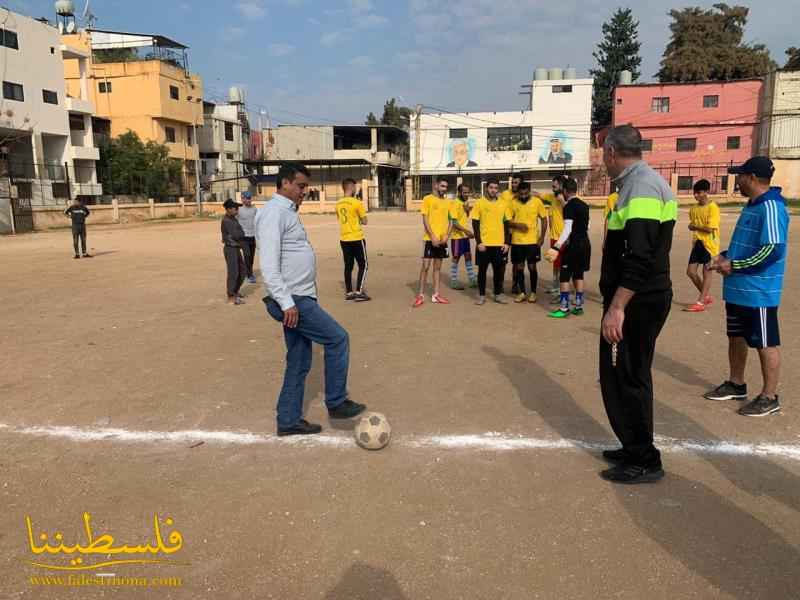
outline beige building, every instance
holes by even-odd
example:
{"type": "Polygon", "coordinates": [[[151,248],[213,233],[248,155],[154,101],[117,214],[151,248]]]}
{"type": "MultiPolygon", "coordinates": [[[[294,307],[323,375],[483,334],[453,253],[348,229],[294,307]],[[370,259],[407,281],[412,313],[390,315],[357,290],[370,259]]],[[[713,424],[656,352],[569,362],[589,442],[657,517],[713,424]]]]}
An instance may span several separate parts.
{"type": "Polygon", "coordinates": [[[773,183],[783,188],[783,195],[788,198],[800,198],[800,71],[790,71],[778,70],[770,73],[766,78],[763,89],[761,119],[761,132],[757,153],[769,156],[774,162],[776,170],[773,183]]]}

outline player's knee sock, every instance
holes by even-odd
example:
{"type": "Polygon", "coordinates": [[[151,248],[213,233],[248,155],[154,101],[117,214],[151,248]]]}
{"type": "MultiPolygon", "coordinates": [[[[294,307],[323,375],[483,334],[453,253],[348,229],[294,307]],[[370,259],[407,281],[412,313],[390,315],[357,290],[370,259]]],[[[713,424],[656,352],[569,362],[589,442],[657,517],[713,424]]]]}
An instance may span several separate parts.
{"type": "Polygon", "coordinates": [[[561,310],[565,311],[569,311],[570,299],[570,291],[560,291],[560,306],[561,310]]]}
{"type": "Polygon", "coordinates": [[[515,268],[514,273],[514,282],[518,292],[524,294],[525,292],[525,279],[523,270],[519,270],[515,268]]]}
{"type": "Polygon", "coordinates": [[[468,277],[470,281],[474,281],[476,279],[476,275],[475,271],[474,266],[471,260],[465,258],[465,264],[468,277]]]}
{"type": "Polygon", "coordinates": [[[531,286],[531,292],[535,294],[538,286],[538,273],[535,266],[536,265],[529,267],[529,271],[531,286]]]}
{"type": "Polygon", "coordinates": [[[584,301],[584,292],[576,292],[575,297],[575,306],[580,308],[583,307],[584,301]]]}
{"type": "Polygon", "coordinates": [[[456,262],[452,262],[451,260],[451,280],[453,281],[457,280],[458,276],[458,263],[456,262]]]}

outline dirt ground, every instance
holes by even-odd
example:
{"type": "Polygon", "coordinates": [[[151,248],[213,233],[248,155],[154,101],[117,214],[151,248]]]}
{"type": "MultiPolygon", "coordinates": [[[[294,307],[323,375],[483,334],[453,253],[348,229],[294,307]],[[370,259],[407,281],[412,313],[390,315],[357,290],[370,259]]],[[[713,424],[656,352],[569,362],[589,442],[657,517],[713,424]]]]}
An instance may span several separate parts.
{"type": "MultiPolygon", "coordinates": [[[[315,443],[274,439],[274,405],[282,378],[284,348],[280,327],[265,315],[262,285],[245,285],[246,306],[226,306],[219,222],[174,222],[133,227],[88,228],[94,260],[72,260],[70,232],[61,231],[0,239],[3,370],[0,376],[0,598],[373,599],[790,599],[800,595],[800,417],[792,391],[800,387],[800,365],[793,353],[799,332],[800,278],[792,268],[800,236],[795,216],[781,323],[784,344],[783,413],[762,420],[738,417],[735,404],[704,401],[700,395],[728,375],[722,305],[702,315],[679,311],[694,295],[684,274],[689,248],[686,213],[682,211],[672,254],[676,304],[659,342],[655,371],[657,433],[664,437],[666,478],[655,486],[617,487],[599,479],[598,447],[614,445],[599,395],[596,363],[601,212],[592,210],[593,269],[587,278],[589,301],[585,316],[556,323],[546,317],[547,304],[474,307],[471,292],[448,292],[453,305],[411,308],[422,243],[418,214],[371,214],[368,234],[370,303],[343,302],[337,226],[331,217],[304,217],[318,257],[321,303],[351,334],[350,395],[387,415],[393,427],[393,443],[379,453],[357,449],[346,426],[329,423],[322,406],[322,354],[317,352],[307,388],[308,419],[323,423],[325,436],[315,443]],[[31,516],[34,532],[63,533],[63,544],[84,544],[82,513],[91,512],[95,535],[112,532],[118,545],[142,545],[153,539],[153,515],[172,518],[184,544],[166,559],[178,564],[119,565],[92,571],[149,583],[66,587],[43,577],[76,577],[87,571],[51,571],[30,565],[30,561],[64,566],[78,554],[33,555],[24,517],[31,516]],[[132,440],[130,432],[196,432],[174,442],[151,434],[132,440]],[[747,451],[747,444],[783,444],[784,456],[747,451]],[[521,448],[494,442],[516,438],[533,442],[521,448]],[[679,442],[718,445],[680,452],[679,442]]],[[[747,370],[752,392],[761,384],[754,354],[747,370]]],[[[723,241],[728,239],[737,214],[723,213],[723,241]]],[[[85,564],[114,557],[87,554],[85,564]]]]}

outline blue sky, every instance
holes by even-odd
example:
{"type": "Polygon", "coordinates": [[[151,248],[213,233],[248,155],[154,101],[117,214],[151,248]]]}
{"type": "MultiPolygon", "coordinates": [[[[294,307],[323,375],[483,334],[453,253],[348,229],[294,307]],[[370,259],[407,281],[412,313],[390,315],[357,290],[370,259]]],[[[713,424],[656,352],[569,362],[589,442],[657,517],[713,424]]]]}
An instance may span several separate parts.
{"type": "MultiPolygon", "coordinates": [[[[233,0],[229,2],[205,0],[92,0],[91,10],[99,18],[95,27],[165,35],[190,46],[190,66],[204,78],[207,99],[222,100],[231,84],[244,87],[251,112],[268,111],[274,122],[319,123],[331,122],[360,123],[370,109],[380,115],[385,98],[396,96],[409,106],[418,103],[453,110],[511,110],[523,108],[525,97],[518,95],[520,85],[529,81],[535,66],[575,66],[582,75],[595,64],[591,54],[600,38],[602,22],[617,5],[599,0],[528,0],[461,0],[453,3],[440,0],[233,0]]],[[[778,63],[785,63],[784,49],[800,45],[792,20],[799,15],[795,0],[765,0],[761,2],[730,2],[752,6],[746,40],[766,43],[778,63]]],[[[660,1],[632,0],[626,3],[640,21],[644,78],[651,80],[668,39],[669,8],[691,5],[711,6],[715,1],[690,2],[660,1]]],[[[32,16],[55,17],[52,0],[4,0],[7,7],[32,16]]],[[[86,0],[75,0],[79,13],[86,0]]]]}

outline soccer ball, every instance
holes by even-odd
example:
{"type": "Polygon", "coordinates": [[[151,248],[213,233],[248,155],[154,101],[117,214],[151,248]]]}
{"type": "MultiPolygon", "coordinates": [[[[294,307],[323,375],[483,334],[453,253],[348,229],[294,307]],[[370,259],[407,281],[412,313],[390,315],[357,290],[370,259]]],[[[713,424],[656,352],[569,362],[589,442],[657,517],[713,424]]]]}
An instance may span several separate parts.
{"type": "Polygon", "coordinates": [[[360,447],[370,450],[378,450],[383,448],[389,443],[391,435],[391,427],[383,414],[371,412],[362,416],[356,426],[354,432],[356,442],[360,447]]]}

